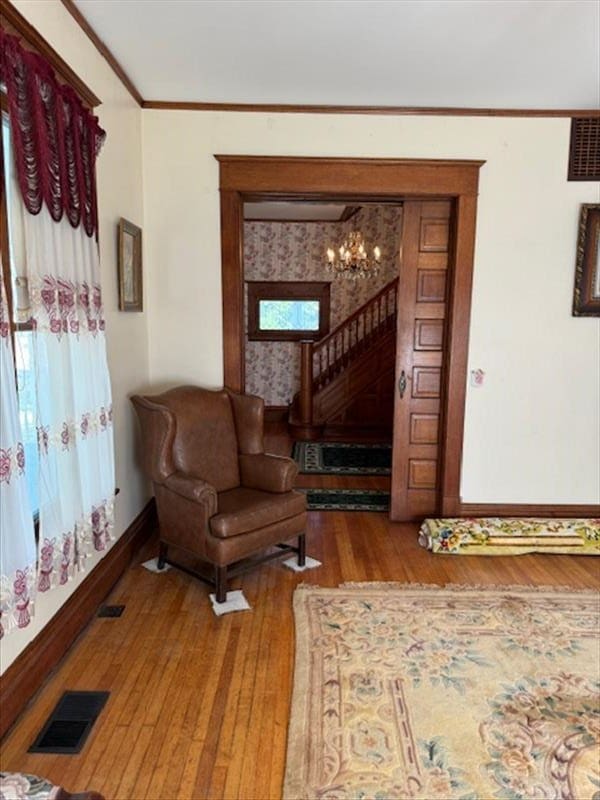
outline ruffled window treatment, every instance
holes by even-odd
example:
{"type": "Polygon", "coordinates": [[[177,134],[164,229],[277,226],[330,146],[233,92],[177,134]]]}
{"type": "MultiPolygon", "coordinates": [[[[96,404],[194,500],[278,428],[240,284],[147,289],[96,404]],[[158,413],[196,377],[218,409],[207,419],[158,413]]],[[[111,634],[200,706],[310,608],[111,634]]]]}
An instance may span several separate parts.
{"type": "MultiPolygon", "coordinates": [[[[7,90],[13,160],[5,166],[7,174],[11,247],[18,319],[31,327],[35,382],[37,439],[39,459],[39,546],[33,591],[44,592],[69,580],[92,552],[105,550],[112,537],[115,480],[112,399],[107,359],[97,237],[97,214],[95,161],[105,135],[94,116],[85,109],[71,88],[58,84],[49,65],[40,56],[25,51],[14,38],[0,31],[0,74],[7,90]]],[[[18,533],[3,525],[2,537],[17,547],[18,533]]],[[[4,409],[5,389],[2,385],[2,403],[4,409]]]]}
{"type": "Polygon", "coordinates": [[[105,132],[100,128],[97,118],[85,109],[76,93],[68,86],[58,83],[50,66],[42,56],[23,49],[16,38],[0,30],[0,74],[6,87],[16,170],[22,197],[28,212],[36,216],[45,204],[53,220],[60,221],[65,213],[72,227],[82,226],[89,237],[97,233],[97,210],[95,168],[96,157],[105,138],[105,132]]]}

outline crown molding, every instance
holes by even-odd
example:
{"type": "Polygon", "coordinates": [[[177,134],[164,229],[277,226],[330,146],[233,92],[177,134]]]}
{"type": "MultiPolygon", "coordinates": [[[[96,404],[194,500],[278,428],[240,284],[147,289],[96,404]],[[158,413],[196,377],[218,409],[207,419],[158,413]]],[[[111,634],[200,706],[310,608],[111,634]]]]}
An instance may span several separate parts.
{"type": "Polygon", "coordinates": [[[267,113],[371,115],[406,116],[459,116],[564,118],[581,117],[600,117],[600,109],[514,109],[492,108],[430,107],[384,106],[316,105],[286,104],[218,103],[210,102],[166,101],[144,100],[142,104],[143,109],[230,112],[267,113]]]}
{"type": "Polygon", "coordinates": [[[91,41],[98,51],[105,59],[113,71],[139,106],[142,107],[144,102],[140,93],[121,65],[107,46],[98,35],[72,0],[61,0],[64,7],[71,15],[91,41]]]}

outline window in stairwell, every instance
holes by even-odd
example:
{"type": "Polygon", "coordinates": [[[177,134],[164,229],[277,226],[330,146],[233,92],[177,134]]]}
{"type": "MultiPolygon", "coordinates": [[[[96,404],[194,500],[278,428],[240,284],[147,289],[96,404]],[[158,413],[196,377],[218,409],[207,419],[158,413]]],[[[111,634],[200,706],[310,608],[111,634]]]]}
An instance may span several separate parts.
{"type": "Polygon", "coordinates": [[[290,341],[306,339],[318,340],[329,332],[330,300],[330,282],[321,282],[279,281],[275,282],[248,282],[248,336],[249,340],[278,341],[290,341]]]}

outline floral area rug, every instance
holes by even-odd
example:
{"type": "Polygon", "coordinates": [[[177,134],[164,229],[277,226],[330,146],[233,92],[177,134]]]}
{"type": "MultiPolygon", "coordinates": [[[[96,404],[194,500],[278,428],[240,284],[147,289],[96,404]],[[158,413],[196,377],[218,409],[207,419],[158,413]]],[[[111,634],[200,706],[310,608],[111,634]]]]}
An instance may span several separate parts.
{"type": "Polygon", "coordinates": [[[419,533],[419,543],[435,553],[493,555],[513,555],[537,552],[550,552],[562,554],[600,555],[600,519],[477,518],[469,519],[450,518],[446,519],[425,519],[419,533]]]}
{"type": "Polygon", "coordinates": [[[333,590],[301,585],[295,592],[296,662],[284,792],[284,800],[392,800],[410,798],[425,800],[472,800],[538,798],[600,798],[600,708],[599,704],[600,600],[596,592],[558,589],[435,587],[391,584],[349,584],[333,590]]]}

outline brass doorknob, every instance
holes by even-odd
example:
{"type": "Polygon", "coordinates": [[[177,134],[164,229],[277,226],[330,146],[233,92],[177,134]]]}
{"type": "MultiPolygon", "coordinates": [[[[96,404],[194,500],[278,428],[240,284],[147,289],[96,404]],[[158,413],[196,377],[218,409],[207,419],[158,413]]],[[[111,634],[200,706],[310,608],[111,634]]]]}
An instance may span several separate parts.
{"type": "Polygon", "coordinates": [[[401,400],[402,399],[406,390],[407,384],[407,379],[406,374],[404,370],[402,370],[400,376],[398,384],[399,392],[401,400]]]}

